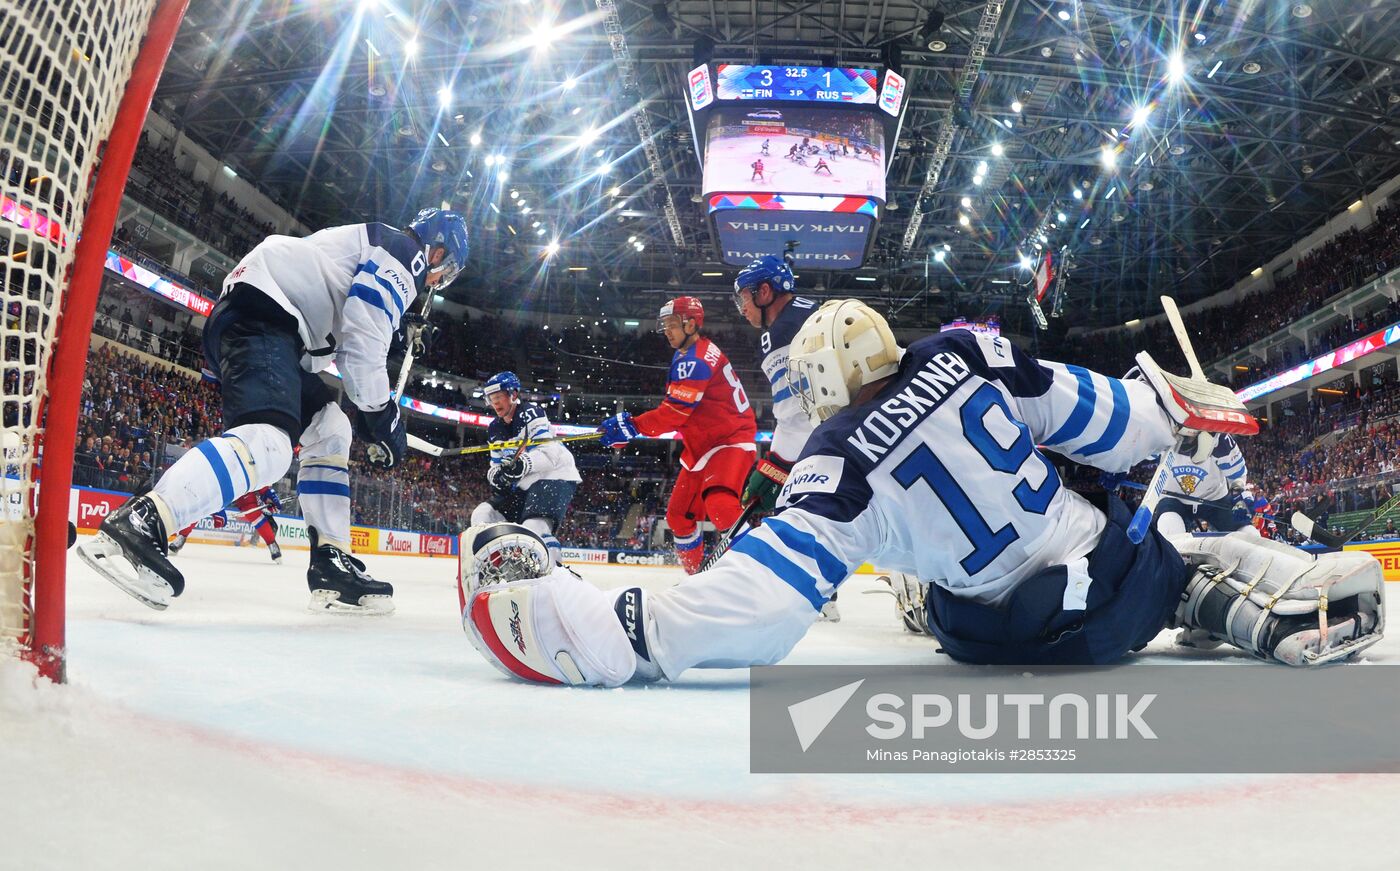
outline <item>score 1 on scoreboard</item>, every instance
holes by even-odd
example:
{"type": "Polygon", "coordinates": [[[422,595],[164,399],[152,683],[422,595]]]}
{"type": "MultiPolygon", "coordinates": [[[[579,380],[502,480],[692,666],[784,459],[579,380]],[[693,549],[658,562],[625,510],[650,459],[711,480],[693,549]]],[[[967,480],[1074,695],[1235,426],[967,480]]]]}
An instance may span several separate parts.
{"type": "Polygon", "coordinates": [[[815,103],[839,103],[872,104],[876,102],[879,80],[876,71],[863,69],[792,66],[766,66],[719,64],[716,70],[718,100],[788,100],[815,103]]]}

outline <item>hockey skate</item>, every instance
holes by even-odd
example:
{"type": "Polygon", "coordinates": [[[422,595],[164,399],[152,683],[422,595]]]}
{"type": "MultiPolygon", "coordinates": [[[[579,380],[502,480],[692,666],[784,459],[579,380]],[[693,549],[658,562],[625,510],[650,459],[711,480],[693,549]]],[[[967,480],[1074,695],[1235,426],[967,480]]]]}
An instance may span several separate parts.
{"type": "Polygon", "coordinates": [[[283,561],[281,548],[277,542],[273,541],[268,546],[269,553],[272,560],[275,564],[281,565],[283,561]]]}
{"type": "Polygon", "coordinates": [[[823,606],[820,611],[819,621],[834,623],[840,622],[841,616],[836,602],[837,594],[833,593],[832,597],[823,606]]]}
{"type": "Polygon", "coordinates": [[[168,544],[168,554],[173,555],[178,554],[187,541],[187,535],[179,534],[168,544]]]}
{"type": "Polygon", "coordinates": [[[317,530],[310,526],[311,556],[307,579],[311,595],[308,610],[372,615],[389,614],[394,610],[392,585],[373,579],[366,571],[365,564],[345,551],[330,544],[320,544],[317,530]]]}
{"type": "Polygon", "coordinates": [[[148,495],[140,495],[131,499],[103,521],[94,540],[79,546],[77,550],[83,561],[117,587],[149,607],[158,610],[167,609],[170,599],[180,595],[184,587],[183,576],[168,559],[167,534],[155,504],[148,495]]]}

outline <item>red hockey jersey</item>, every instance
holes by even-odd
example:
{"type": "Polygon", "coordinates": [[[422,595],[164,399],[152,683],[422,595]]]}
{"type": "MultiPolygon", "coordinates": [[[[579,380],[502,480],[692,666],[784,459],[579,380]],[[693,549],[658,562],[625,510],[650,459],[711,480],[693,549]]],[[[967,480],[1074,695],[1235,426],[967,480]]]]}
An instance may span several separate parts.
{"type": "Polygon", "coordinates": [[[714,449],[729,445],[754,448],[756,420],[745,391],[726,356],[710,339],[701,337],[692,347],[675,352],[668,376],[666,394],[659,408],[636,416],[633,422],[642,434],[655,437],[675,430],[685,444],[681,462],[686,469],[695,470],[702,468],[714,449]]]}

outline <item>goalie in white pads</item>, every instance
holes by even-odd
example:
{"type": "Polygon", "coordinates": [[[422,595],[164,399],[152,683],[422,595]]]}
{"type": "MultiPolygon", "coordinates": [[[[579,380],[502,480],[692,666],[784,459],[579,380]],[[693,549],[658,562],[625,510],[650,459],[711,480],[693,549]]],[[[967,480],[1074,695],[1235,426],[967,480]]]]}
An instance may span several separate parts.
{"type": "Polygon", "coordinates": [[[1227,425],[1243,432],[1253,421],[1238,407],[1202,407],[1203,389],[1187,401],[1144,354],[1146,380],[1110,378],[1086,369],[1030,359],[1005,340],[957,330],[926,337],[902,351],[881,316],[855,299],[824,304],[793,339],[789,371],[817,428],[783,490],[779,513],[737,540],[713,569],[655,594],[632,588],[604,592],[548,565],[543,544],[510,539],[534,554],[535,569],[492,576],[494,534],[463,541],[463,624],[484,656],[511,675],[536,682],[617,685],[632,680],[674,679],[692,667],[740,667],[781,661],[814,622],[822,604],[863,561],[886,565],[924,580],[926,625],[951,657],[962,662],[1017,664],[1106,664],[1142,647],[1168,626],[1184,629],[1190,641],[1220,639],[1264,659],[1305,666],[1351,655],[1380,640],[1383,584],[1379,563],[1364,553],[1309,555],[1244,536],[1168,539],[1149,527],[1141,545],[1129,543],[1127,508],[1111,495],[1097,504],[1065,488],[1038,445],[1112,473],[1171,447],[1181,435],[1227,425]]]}

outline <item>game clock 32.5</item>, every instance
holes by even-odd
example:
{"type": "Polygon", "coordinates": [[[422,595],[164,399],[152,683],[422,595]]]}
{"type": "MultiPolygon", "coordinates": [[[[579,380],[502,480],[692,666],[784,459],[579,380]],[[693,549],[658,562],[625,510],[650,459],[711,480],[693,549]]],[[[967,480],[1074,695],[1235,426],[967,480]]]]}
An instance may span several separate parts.
{"type": "Polygon", "coordinates": [[[767,66],[720,64],[717,69],[717,84],[716,95],[719,100],[775,100],[832,103],[875,104],[880,80],[875,70],[862,69],[791,66],[767,66]]]}

